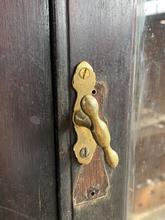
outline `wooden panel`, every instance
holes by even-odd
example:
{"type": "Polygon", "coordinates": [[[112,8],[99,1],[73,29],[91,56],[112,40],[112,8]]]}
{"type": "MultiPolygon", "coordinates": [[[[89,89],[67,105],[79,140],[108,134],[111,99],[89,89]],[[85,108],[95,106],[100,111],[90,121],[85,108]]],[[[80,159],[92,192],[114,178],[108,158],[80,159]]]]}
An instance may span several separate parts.
{"type": "MultiPolygon", "coordinates": [[[[78,206],[73,206],[74,219],[77,220],[83,219],[84,220],[111,219],[120,220],[125,219],[126,215],[127,187],[128,144],[129,136],[129,126],[131,102],[131,97],[132,93],[131,89],[133,72],[132,69],[132,42],[134,35],[133,23],[134,21],[134,14],[132,1],[119,0],[115,1],[111,0],[69,0],[69,8],[70,58],[70,78],[71,78],[75,67],[80,61],[85,60],[89,62],[93,67],[99,81],[107,82],[109,92],[107,96],[107,101],[105,105],[104,113],[110,124],[112,140],[112,145],[117,152],[119,152],[120,162],[119,167],[114,171],[105,164],[109,178],[110,186],[110,190],[108,196],[100,200],[90,202],[86,205],[78,206]]],[[[80,167],[73,154],[72,173],[72,180],[74,184],[80,169],[80,167]]],[[[72,134],[72,147],[76,139],[74,132],[72,134]]],[[[72,103],[74,102],[75,96],[74,92],[72,92],[72,103]]]]}
{"type": "Polygon", "coordinates": [[[0,40],[0,117],[0,219],[7,220],[41,219],[50,220],[56,219],[55,164],[54,151],[52,105],[52,96],[50,64],[49,31],[49,18],[48,1],[42,0],[1,0],[0,9],[0,25],[1,29],[0,40]]]}

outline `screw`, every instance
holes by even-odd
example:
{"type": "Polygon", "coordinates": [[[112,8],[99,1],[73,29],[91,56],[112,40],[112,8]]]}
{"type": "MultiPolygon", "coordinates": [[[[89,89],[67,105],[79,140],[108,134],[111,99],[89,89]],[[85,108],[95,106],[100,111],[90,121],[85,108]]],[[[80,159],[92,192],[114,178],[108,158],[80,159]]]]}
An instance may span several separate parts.
{"type": "Polygon", "coordinates": [[[90,76],[90,72],[88,68],[82,68],[79,73],[79,75],[82,79],[86,79],[90,76]]]}
{"type": "Polygon", "coordinates": [[[88,157],[90,153],[88,148],[87,147],[83,147],[80,151],[80,155],[83,159],[84,158],[88,157]]]}

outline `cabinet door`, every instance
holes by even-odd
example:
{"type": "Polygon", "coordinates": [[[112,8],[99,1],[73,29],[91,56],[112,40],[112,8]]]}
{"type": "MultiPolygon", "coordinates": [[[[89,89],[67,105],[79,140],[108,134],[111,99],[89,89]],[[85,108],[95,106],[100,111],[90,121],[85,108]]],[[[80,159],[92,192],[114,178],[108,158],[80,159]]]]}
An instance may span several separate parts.
{"type": "Polygon", "coordinates": [[[89,220],[103,220],[107,219],[118,220],[126,219],[128,168],[130,129],[130,115],[132,103],[133,53],[134,31],[135,17],[133,1],[117,0],[71,0],[69,1],[61,0],[52,1],[51,7],[52,11],[52,48],[54,55],[53,63],[54,67],[55,83],[57,87],[55,91],[57,103],[57,116],[56,120],[58,145],[57,154],[59,165],[58,195],[59,213],[61,219],[89,220]],[[89,62],[93,67],[97,77],[97,84],[95,90],[95,96],[102,108],[102,113],[110,126],[111,136],[111,144],[118,153],[120,160],[118,167],[114,170],[106,164],[102,149],[98,146],[91,163],[87,165],[80,165],[76,159],[73,150],[73,146],[76,141],[76,136],[72,122],[72,118],[73,106],[76,98],[76,94],[72,87],[72,80],[75,67],[83,60],[89,62]]]}
{"type": "Polygon", "coordinates": [[[1,0],[0,5],[0,219],[5,220],[23,220],[27,219],[40,220],[56,220],[55,166],[54,145],[53,112],[50,61],[49,19],[49,9],[47,0],[1,0]]]}

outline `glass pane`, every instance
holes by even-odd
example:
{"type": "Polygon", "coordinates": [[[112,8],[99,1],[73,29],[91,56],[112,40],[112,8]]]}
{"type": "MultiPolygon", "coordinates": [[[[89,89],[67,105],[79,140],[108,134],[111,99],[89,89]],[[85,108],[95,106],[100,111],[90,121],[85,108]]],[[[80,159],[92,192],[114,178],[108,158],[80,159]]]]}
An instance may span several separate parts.
{"type": "Polygon", "coordinates": [[[134,220],[165,220],[165,0],[153,0],[147,1],[143,0],[138,2],[138,16],[136,36],[136,49],[135,53],[136,59],[134,89],[134,114],[132,118],[134,135],[133,138],[134,141],[135,165],[134,167],[132,161],[130,165],[130,176],[131,174],[129,190],[130,189],[129,207],[131,207],[131,215],[129,215],[129,219],[134,220]]]}

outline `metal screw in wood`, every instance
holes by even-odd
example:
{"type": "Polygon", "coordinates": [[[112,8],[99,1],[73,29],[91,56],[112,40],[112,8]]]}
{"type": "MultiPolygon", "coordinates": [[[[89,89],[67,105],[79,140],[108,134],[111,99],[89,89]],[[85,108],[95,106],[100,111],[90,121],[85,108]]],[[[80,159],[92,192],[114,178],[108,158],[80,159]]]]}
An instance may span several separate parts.
{"type": "Polygon", "coordinates": [[[82,68],[79,73],[79,75],[82,79],[86,79],[90,76],[90,72],[88,68],[82,68]]]}
{"type": "Polygon", "coordinates": [[[83,158],[88,157],[90,153],[88,148],[87,147],[83,147],[80,151],[80,156],[83,158]]]}

